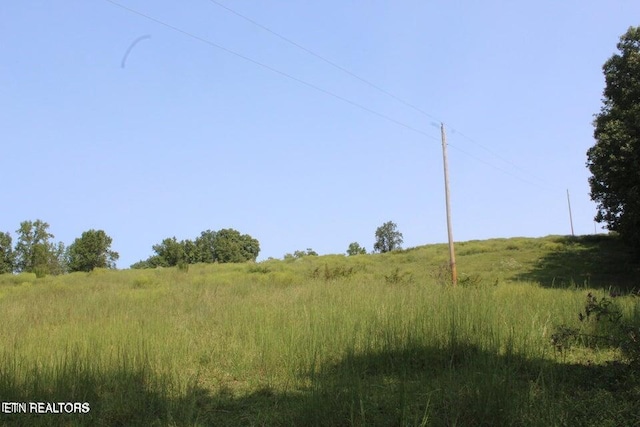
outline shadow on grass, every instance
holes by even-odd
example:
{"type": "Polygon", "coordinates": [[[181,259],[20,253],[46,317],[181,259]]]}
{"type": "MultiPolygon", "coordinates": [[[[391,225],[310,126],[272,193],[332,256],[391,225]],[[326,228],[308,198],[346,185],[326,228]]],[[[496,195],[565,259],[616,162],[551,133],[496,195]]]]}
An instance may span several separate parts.
{"type": "MultiPolygon", "coordinates": [[[[189,407],[171,398],[172,382],[168,377],[162,377],[154,374],[148,366],[136,364],[128,360],[117,370],[102,370],[73,355],[54,367],[45,367],[39,364],[33,366],[23,375],[17,375],[19,362],[6,359],[0,369],[0,401],[26,403],[26,410],[15,407],[7,411],[4,406],[0,412],[0,425],[21,426],[120,426],[167,425],[176,417],[188,419],[191,415],[189,407]],[[73,403],[88,404],[87,410],[50,406],[40,409],[41,413],[31,410],[31,404],[40,402],[56,405],[60,403],[73,403]]],[[[19,370],[26,369],[21,365],[19,370]]]]}
{"type": "Polygon", "coordinates": [[[550,425],[638,425],[640,421],[640,387],[636,374],[625,365],[587,366],[567,365],[539,359],[531,360],[515,354],[498,355],[467,344],[455,343],[444,348],[409,346],[403,349],[349,354],[340,360],[303,374],[310,384],[308,388],[281,392],[265,386],[250,394],[238,395],[228,388],[212,393],[194,383],[185,393],[173,393],[170,381],[155,376],[143,368],[101,374],[84,370],[59,371],[48,379],[44,376],[26,387],[4,374],[0,387],[1,401],[89,401],[92,412],[82,415],[0,415],[0,424],[33,426],[48,425],[147,426],[159,425],[186,426],[289,425],[312,426],[380,425],[467,426],[550,425]]]}
{"type": "Polygon", "coordinates": [[[615,292],[631,292],[640,290],[640,258],[629,249],[619,237],[612,235],[587,235],[574,237],[570,236],[557,237],[554,241],[555,247],[539,260],[536,266],[528,272],[517,275],[514,279],[536,282],[545,287],[580,287],[601,288],[615,292]]]}

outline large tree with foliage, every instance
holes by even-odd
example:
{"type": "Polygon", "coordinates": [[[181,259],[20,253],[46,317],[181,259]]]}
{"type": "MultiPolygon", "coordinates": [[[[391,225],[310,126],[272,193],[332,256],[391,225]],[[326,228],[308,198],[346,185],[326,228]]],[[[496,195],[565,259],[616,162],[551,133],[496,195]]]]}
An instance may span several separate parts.
{"type": "Polygon", "coordinates": [[[9,233],[0,233],[0,274],[13,272],[14,268],[14,255],[12,247],[12,239],[9,233]]]}
{"type": "Polygon", "coordinates": [[[202,232],[201,232],[200,236],[195,239],[195,254],[196,262],[213,263],[216,259],[215,247],[217,231],[207,230],[202,232]]]}
{"type": "Polygon", "coordinates": [[[187,249],[192,250],[196,246],[190,241],[178,241],[176,237],[166,238],[159,244],[153,245],[152,248],[155,254],[145,260],[140,261],[130,266],[134,269],[139,269],[163,267],[172,267],[182,263],[189,263],[191,254],[187,254],[187,249]]]}
{"type": "Polygon", "coordinates": [[[617,47],[619,52],[613,55],[603,66],[606,84],[603,95],[603,105],[594,122],[596,144],[586,152],[588,157],[587,165],[592,174],[589,180],[592,200],[596,201],[598,211],[595,219],[599,222],[604,222],[609,230],[616,231],[635,246],[640,248],[640,27],[632,27],[621,37],[617,47]]]}
{"type": "Polygon", "coordinates": [[[111,249],[112,238],[107,235],[103,230],[95,230],[91,229],[82,233],[81,237],[76,239],[67,249],[68,267],[70,271],[90,271],[96,268],[115,268],[115,262],[119,258],[119,254],[111,249]]]}
{"type": "Polygon", "coordinates": [[[15,256],[15,267],[17,271],[26,272],[34,272],[37,274],[59,274],[64,273],[66,268],[64,260],[64,246],[61,242],[56,245],[52,241],[54,235],[48,232],[49,224],[39,219],[34,221],[25,221],[21,222],[20,227],[17,231],[18,237],[14,252],[15,256]]]}
{"type": "Polygon", "coordinates": [[[185,247],[184,243],[178,241],[175,237],[165,239],[159,244],[153,246],[153,249],[156,253],[157,266],[167,267],[172,266],[176,266],[178,263],[186,261],[185,247]]]}
{"type": "Polygon", "coordinates": [[[376,229],[375,236],[374,250],[383,253],[392,251],[398,249],[400,249],[403,242],[403,235],[397,230],[397,226],[394,222],[389,221],[376,229]]]}
{"type": "Polygon", "coordinates": [[[189,264],[194,264],[200,262],[202,262],[200,252],[195,242],[191,240],[187,239],[180,242],[183,247],[184,255],[182,262],[189,264]]]}
{"type": "Polygon", "coordinates": [[[221,263],[236,262],[255,261],[259,253],[260,249],[259,242],[247,234],[242,235],[237,230],[231,229],[222,229],[216,233],[214,242],[215,254],[215,260],[221,263]]]}

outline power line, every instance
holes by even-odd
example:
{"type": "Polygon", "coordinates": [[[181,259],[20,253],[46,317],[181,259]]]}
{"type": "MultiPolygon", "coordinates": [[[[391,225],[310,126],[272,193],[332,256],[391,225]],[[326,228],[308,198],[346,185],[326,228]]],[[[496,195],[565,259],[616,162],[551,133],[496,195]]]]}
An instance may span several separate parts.
{"type": "MultiPolygon", "coordinates": [[[[442,120],[387,90],[358,75],[344,67],[283,35],[273,30],[251,18],[223,4],[216,0],[207,0],[210,2],[250,23],[255,26],[273,35],[337,69],[384,94],[394,99],[400,103],[424,115],[441,123],[442,120]]],[[[546,182],[529,172],[480,143],[452,127],[453,131],[505,163],[522,172],[535,178],[541,182],[546,182]]]]}
{"type": "Polygon", "coordinates": [[[546,190],[553,190],[546,186],[541,185],[525,179],[519,176],[492,164],[470,153],[469,152],[449,143],[448,146],[479,162],[484,164],[489,167],[503,173],[504,174],[509,175],[517,179],[522,182],[527,184],[533,186],[546,190]]]}
{"type": "MultiPolygon", "coordinates": [[[[374,115],[426,137],[434,140],[440,142],[439,139],[421,130],[358,103],[342,96],[313,84],[280,70],[244,55],[204,38],[165,22],[111,0],[105,0],[113,5],[189,37],[263,68],[339,100],[374,115]]],[[[524,179],[510,172],[496,166],[454,145],[448,145],[473,159],[505,174],[513,177],[527,184],[539,187],[541,186],[524,179]]],[[[434,117],[416,107],[403,101],[394,95],[382,89],[378,89],[405,104],[430,117],[434,117]]],[[[344,70],[358,79],[361,79],[353,73],[344,70]]],[[[369,82],[372,87],[378,87],[369,82]]],[[[209,0],[216,4],[219,4],[213,0],[209,0]]],[[[492,151],[485,147],[488,152],[492,151]]]]}
{"type": "Polygon", "coordinates": [[[137,15],[199,41],[261,67],[325,94],[340,100],[353,106],[389,121],[438,142],[438,138],[407,124],[358,103],[342,96],[301,79],[244,55],[201,37],[167,23],[138,11],[111,0],[104,0],[129,12],[137,15]]]}
{"type": "Polygon", "coordinates": [[[505,163],[508,164],[514,168],[517,169],[525,174],[530,176],[542,183],[547,184],[545,180],[535,175],[514,163],[495,152],[482,144],[476,141],[472,138],[459,131],[456,129],[452,129],[452,131],[478,146],[495,157],[499,159],[505,163]]]}
{"type": "Polygon", "coordinates": [[[394,94],[386,90],[366,79],[359,76],[351,71],[340,65],[311,50],[265,26],[258,22],[238,12],[215,0],[208,0],[212,3],[222,8],[256,26],[264,30],[286,42],[298,48],[356,79],[396,100],[401,103],[419,112],[424,115],[441,122],[438,118],[428,113],[416,106],[408,102],[394,94]]]}

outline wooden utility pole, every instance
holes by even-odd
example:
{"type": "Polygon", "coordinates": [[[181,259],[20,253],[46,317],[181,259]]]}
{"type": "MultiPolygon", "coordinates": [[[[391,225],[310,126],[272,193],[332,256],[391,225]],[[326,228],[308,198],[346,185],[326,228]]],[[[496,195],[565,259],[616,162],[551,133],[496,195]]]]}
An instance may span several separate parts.
{"type": "Polygon", "coordinates": [[[455,256],[453,237],[450,204],[449,175],[448,170],[447,147],[445,130],[443,122],[441,125],[441,132],[443,156],[444,170],[445,193],[446,203],[446,214],[447,220],[448,238],[450,261],[450,266],[453,287],[457,285],[457,274],[455,256]]]}
{"type": "Polygon", "coordinates": [[[571,235],[575,237],[574,230],[572,216],[570,200],[569,194],[569,190],[567,188],[567,196],[569,213],[570,219],[571,231],[571,235]]]}

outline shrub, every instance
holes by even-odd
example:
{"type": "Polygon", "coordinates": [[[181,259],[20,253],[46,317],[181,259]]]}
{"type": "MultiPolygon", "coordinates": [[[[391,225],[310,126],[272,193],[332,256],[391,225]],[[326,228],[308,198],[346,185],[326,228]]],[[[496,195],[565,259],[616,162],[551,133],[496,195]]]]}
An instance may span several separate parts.
{"type": "Polygon", "coordinates": [[[323,269],[316,267],[312,272],[311,276],[314,278],[321,278],[327,281],[350,277],[355,272],[353,267],[338,266],[332,267],[325,263],[323,269]]]}
{"type": "Polygon", "coordinates": [[[574,345],[580,343],[591,347],[603,344],[619,349],[632,366],[636,368],[640,367],[640,326],[635,318],[625,322],[621,309],[612,299],[605,297],[599,298],[588,292],[584,310],[578,314],[578,318],[581,323],[582,328],[572,328],[565,325],[558,326],[551,338],[552,345],[559,351],[564,351],[574,345]]]}

